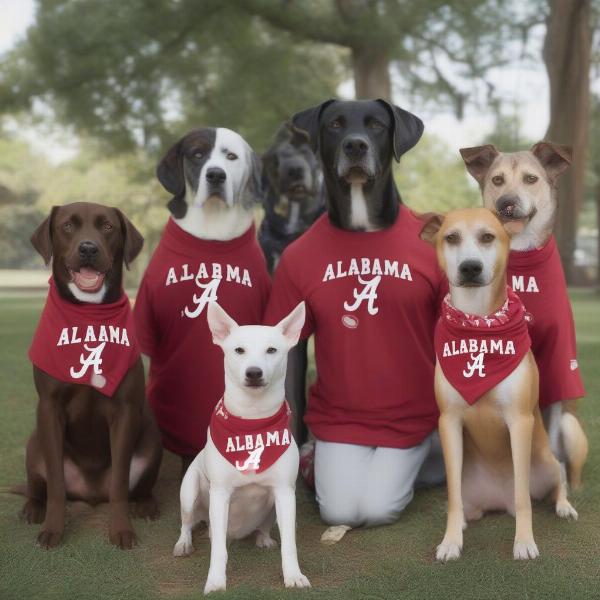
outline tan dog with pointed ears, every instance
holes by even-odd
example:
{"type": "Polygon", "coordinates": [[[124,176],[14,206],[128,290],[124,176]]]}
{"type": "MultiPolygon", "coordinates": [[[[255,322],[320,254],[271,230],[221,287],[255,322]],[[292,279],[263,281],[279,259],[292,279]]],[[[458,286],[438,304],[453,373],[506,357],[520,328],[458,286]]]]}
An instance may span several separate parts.
{"type": "Polygon", "coordinates": [[[536,558],[539,554],[532,530],[531,498],[542,499],[551,494],[556,503],[556,513],[560,517],[577,519],[577,513],[568,501],[566,486],[559,463],[552,454],[538,405],[538,372],[531,350],[523,306],[506,284],[506,268],[510,245],[510,222],[503,226],[491,211],[482,207],[451,212],[445,218],[435,214],[427,218],[421,237],[436,246],[439,263],[448,276],[450,292],[444,303],[441,319],[436,328],[436,352],[435,391],[440,413],[439,427],[447,473],[448,497],[448,516],[446,534],[437,549],[436,559],[445,561],[459,557],[463,546],[463,530],[467,520],[479,519],[486,511],[506,510],[517,518],[513,555],[515,559],[536,558]],[[473,339],[445,342],[442,351],[439,343],[449,331],[468,332],[473,339]],[[450,321],[456,325],[452,331],[450,321]]]}

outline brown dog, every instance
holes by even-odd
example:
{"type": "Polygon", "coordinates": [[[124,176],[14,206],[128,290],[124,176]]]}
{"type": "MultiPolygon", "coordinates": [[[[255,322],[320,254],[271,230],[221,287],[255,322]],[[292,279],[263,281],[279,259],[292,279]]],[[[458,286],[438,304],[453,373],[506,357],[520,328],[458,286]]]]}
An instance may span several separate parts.
{"type": "Polygon", "coordinates": [[[540,374],[540,404],[554,455],[567,467],[570,485],[575,489],[581,485],[583,468],[588,455],[588,441],[577,415],[577,400],[586,394],[578,366],[574,321],[557,245],[552,235],[557,209],[556,185],[560,176],[571,165],[572,147],[548,142],[538,142],[528,151],[504,153],[489,145],[461,149],[460,151],[468,171],[480,185],[484,206],[492,211],[504,222],[510,222],[514,232],[507,270],[509,283],[533,316],[531,328],[532,348],[540,374]]]}
{"type": "Polygon", "coordinates": [[[516,295],[507,291],[506,272],[510,242],[511,224],[502,225],[492,212],[482,207],[453,211],[444,217],[429,217],[421,237],[435,245],[440,266],[448,276],[450,292],[444,303],[435,334],[436,358],[435,391],[440,413],[439,428],[446,467],[448,490],[448,521],[444,539],[437,549],[437,558],[444,561],[459,558],[463,544],[463,529],[467,520],[479,519],[486,511],[505,510],[517,518],[513,553],[515,559],[536,558],[539,554],[532,532],[531,498],[542,499],[552,493],[557,516],[565,518],[578,518],[567,498],[566,484],[559,464],[552,453],[538,404],[538,371],[531,350],[524,306],[516,295]]]}
{"type": "Polygon", "coordinates": [[[66,499],[82,500],[91,504],[110,501],[109,540],[119,548],[130,548],[137,542],[129,517],[129,500],[136,500],[134,515],[141,517],[156,518],[158,510],[152,491],[160,466],[162,451],[158,430],[145,399],[144,370],[131,325],[129,301],[122,288],[123,264],[127,265],[140,253],[143,237],[119,210],[92,203],[75,203],[55,208],[31,237],[32,244],[48,264],[52,257],[52,276],[48,299],[30,351],[35,384],[39,397],[36,428],[26,445],[27,498],[21,514],[28,523],[44,523],[36,541],[42,548],[52,548],[60,543],[65,523],[66,499]],[[67,356],[74,359],[74,366],[63,366],[67,356]],[[116,327],[113,319],[121,319],[116,327]]]}

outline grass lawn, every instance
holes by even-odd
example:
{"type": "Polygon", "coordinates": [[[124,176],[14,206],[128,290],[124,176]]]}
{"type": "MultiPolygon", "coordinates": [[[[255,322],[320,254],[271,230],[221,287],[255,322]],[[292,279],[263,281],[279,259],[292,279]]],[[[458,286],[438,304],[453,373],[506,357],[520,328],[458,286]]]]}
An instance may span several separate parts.
{"type": "MultiPolygon", "coordinates": [[[[447,599],[568,598],[600,598],[600,471],[597,461],[600,443],[600,414],[595,400],[600,396],[600,297],[588,292],[573,293],[581,362],[589,397],[580,408],[592,444],[583,490],[570,498],[581,516],[576,524],[556,519],[549,504],[534,507],[534,529],[542,557],[532,562],[515,562],[511,557],[515,521],[506,515],[488,516],[465,531],[465,553],[459,561],[444,565],[434,562],[434,549],[445,529],[445,488],[418,492],[399,522],[392,526],[350,532],[338,546],[324,547],[318,542],[323,529],[311,494],[300,483],[298,487],[298,548],[301,566],[313,585],[311,590],[286,591],[282,583],[279,551],[258,549],[249,541],[233,543],[229,549],[228,591],[214,598],[321,598],[331,600],[357,598],[447,599]]],[[[183,599],[200,598],[208,568],[210,542],[199,534],[195,537],[196,553],[187,559],[175,559],[170,555],[178,534],[178,461],[167,453],[156,490],[163,514],[157,522],[133,521],[141,543],[132,552],[120,551],[108,545],[106,505],[93,509],[81,503],[70,504],[63,546],[46,552],[33,545],[39,526],[23,524],[17,517],[23,498],[0,492],[0,600],[78,599],[183,599]]],[[[1,297],[0,301],[0,488],[24,481],[25,442],[33,426],[36,400],[26,351],[43,301],[37,297],[1,297]]]]}

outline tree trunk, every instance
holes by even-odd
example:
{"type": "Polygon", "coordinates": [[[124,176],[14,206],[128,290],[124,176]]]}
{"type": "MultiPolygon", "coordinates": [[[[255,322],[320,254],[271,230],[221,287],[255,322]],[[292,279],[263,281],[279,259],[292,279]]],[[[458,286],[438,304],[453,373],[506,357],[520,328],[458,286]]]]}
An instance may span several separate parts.
{"type": "Polygon", "coordinates": [[[578,215],[583,200],[585,165],[589,116],[589,77],[591,42],[590,17],[590,0],[550,0],[550,13],[544,45],[543,54],[550,82],[550,122],[545,139],[573,146],[573,164],[559,183],[558,192],[558,211],[556,229],[557,240],[568,284],[574,279],[574,255],[578,215]]]}
{"type": "Polygon", "coordinates": [[[370,46],[361,46],[351,48],[352,56],[352,62],[355,86],[355,95],[357,99],[363,99],[382,98],[391,101],[391,84],[389,68],[389,57],[387,49],[370,46]]]}

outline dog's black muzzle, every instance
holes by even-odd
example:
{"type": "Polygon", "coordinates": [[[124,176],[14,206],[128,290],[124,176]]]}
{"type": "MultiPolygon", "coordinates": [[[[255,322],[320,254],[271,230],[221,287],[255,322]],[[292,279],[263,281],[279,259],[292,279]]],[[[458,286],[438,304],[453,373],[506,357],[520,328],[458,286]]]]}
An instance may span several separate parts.
{"type": "Polygon", "coordinates": [[[471,287],[481,286],[483,283],[481,276],[483,271],[483,263],[478,260],[464,260],[459,266],[459,282],[460,286],[471,287]]]}
{"type": "Polygon", "coordinates": [[[507,220],[516,220],[526,218],[528,215],[524,213],[519,195],[503,195],[498,198],[495,203],[496,211],[501,218],[507,220]]]}
{"type": "Polygon", "coordinates": [[[365,136],[354,134],[350,134],[343,139],[338,153],[337,170],[339,177],[347,179],[371,179],[376,177],[375,163],[370,142],[365,136]]]}

